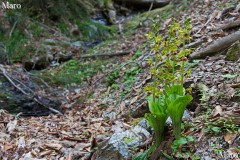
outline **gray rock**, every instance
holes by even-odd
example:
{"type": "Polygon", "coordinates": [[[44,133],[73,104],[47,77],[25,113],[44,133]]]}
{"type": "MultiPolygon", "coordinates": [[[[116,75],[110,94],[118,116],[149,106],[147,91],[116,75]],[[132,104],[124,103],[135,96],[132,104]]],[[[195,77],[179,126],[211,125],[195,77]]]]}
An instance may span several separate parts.
{"type": "Polygon", "coordinates": [[[61,143],[63,146],[63,147],[67,148],[74,147],[76,144],[76,142],[65,140],[63,141],[61,141],[61,143]]]}
{"type": "Polygon", "coordinates": [[[151,127],[148,123],[148,122],[145,118],[141,120],[138,124],[138,125],[142,127],[148,131],[151,131],[151,127]]]}
{"type": "Polygon", "coordinates": [[[136,125],[132,130],[128,130],[121,133],[116,133],[111,136],[110,139],[102,143],[99,147],[96,157],[97,160],[118,160],[127,159],[131,157],[132,155],[131,150],[132,150],[137,147],[141,144],[147,139],[151,136],[149,132],[144,128],[139,125],[136,125]]]}
{"type": "Polygon", "coordinates": [[[111,24],[115,24],[116,20],[116,11],[112,9],[113,10],[109,10],[108,12],[108,16],[111,24]]]}
{"type": "Polygon", "coordinates": [[[103,112],[102,117],[105,118],[110,119],[113,120],[111,119],[116,119],[116,112],[111,112],[105,111],[107,112],[103,112]]]}

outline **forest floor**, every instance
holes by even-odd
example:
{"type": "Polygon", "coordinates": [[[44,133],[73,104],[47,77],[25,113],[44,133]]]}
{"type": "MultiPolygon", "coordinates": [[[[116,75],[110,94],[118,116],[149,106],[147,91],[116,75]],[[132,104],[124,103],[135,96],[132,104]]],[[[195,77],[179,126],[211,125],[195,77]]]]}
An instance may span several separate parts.
{"type": "MultiPolygon", "coordinates": [[[[141,26],[137,26],[132,34],[121,34],[115,39],[101,44],[92,49],[93,53],[97,55],[101,53],[107,54],[122,53],[128,53],[123,55],[110,57],[110,59],[103,69],[89,78],[80,85],[71,88],[55,87],[55,89],[63,92],[64,101],[61,106],[64,114],[51,114],[47,116],[33,117],[23,117],[10,114],[0,109],[0,159],[58,159],[62,160],[83,159],[91,159],[97,145],[106,140],[114,133],[123,131],[131,128],[144,118],[144,114],[148,109],[145,98],[144,86],[151,81],[151,76],[149,72],[148,58],[153,56],[147,40],[146,35],[150,29],[147,23],[141,26]]],[[[189,116],[185,117],[182,134],[188,136],[193,136],[195,141],[183,146],[178,152],[172,155],[171,144],[166,145],[164,151],[175,159],[231,159],[236,160],[240,159],[240,97],[240,56],[238,47],[238,54],[234,53],[234,58],[230,52],[235,47],[240,45],[239,38],[234,42],[222,48],[221,44],[217,46],[217,50],[213,47],[205,52],[201,52],[212,44],[219,43],[219,39],[232,35],[239,32],[240,20],[240,6],[239,2],[222,0],[212,2],[207,0],[203,1],[194,0],[173,15],[179,22],[183,22],[187,17],[191,18],[193,27],[192,34],[193,40],[189,45],[195,48],[193,52],[189,66],[193,68],[191,75],[186,81],[186,85],[191,86],[194,100],[187,108],[189,116]]],[[[171,18],[162,19],[160,18],[155,21],[163,23],[159,29],[163,35],[166,33],[168,24],[171,22],[171,18]]],[[[83,60],[84,63],[97,63],[96,59],[83,60]]],[[[166,141],[170,141],[172,133],[169,131],[166,141]]],[[[109,59],[109,56],[103,56],[103,60],[109,59]]],[[[140,148],[136,153],[143,152],[140,148]]],[[[74,58],[79,58],[78,54],[74,58]]],[[[45,93],[44,89],[40,92],[45,93]]]]}

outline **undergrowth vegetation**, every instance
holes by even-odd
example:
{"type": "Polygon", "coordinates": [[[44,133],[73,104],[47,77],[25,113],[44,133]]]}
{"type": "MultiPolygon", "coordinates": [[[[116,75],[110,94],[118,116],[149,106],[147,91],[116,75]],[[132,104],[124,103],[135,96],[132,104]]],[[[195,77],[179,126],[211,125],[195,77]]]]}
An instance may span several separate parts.
{"type": "Polygon", "coordinates": [[[48,38],[52,35],[57,33],[57,34],[66,36],[70,38],[75,41],[82,41],[87,44],[98,43],[111,37],[116,31],[116,26],[108,26],[98,21],[95,21],[92,17],[96,12],[96,8],[100,8],[101,4],[106,0],[93,1],[95,0],[86,1],[88,0],[78,1],[72,0],[64,2],[63,0],[51,1],[44,0],[34,1],[22,0],[18,1],[14,0],[10,0],[9,3],[18,3],[22,4],[22,8],[19,10],[3,10],[3,16],[0,17],[1,22],[0,25],[0,50],[1,54],[0,57],[1,63],[11,63],[21,61],[26,57],[30,58],[29,53],[33,53],[35,52],[31,46],[37,44],[34,44],[35,40],[38,40],[42,38],[48,38]]]}

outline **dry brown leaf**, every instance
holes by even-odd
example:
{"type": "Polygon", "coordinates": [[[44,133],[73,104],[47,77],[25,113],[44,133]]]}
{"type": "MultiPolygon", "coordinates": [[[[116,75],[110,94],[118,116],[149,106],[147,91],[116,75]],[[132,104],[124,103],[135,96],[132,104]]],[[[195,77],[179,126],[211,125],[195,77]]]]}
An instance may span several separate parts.
{"type": "Polygon", "coordinates": [[[10,143],[6,143],[4,146],[4,151],[6,151],[15,147],[14,145],[10,143]]]}
{"type": "Polygon", "coordinates": [[[51,149],[59,151],[62,147],[62,145],[61,144],[53,143],[47,143],[43,145],[47,146],[46,147],[51,149]]]}
{"type": "Polygon", "coordinates": [[[93,118],[92,117],[91,122],[96,122],[103,121],[105,119],[101,118],[93,118]]]}
{"type": "Polygon", "coordinates": [[[101,124],[103,123],[95,123],[92,125],[93,129],[99,130],[101,128],[101,124]]]}
{"type": "Polygon", "coordinates": [[[32,154],[35,158],[38,154],[35,150],[31,150],[30,154],[31,152],[31,156],[32,154]]]}
{"type": "Polygon", "coordinates": [[[49,155],[53,152],[50,150],[45,150],[47,151],[43,151],[39,153],[39,156],[42,157],[48,155],[49,155]]]}
{"type": "Polygon", "coordinates": [[[10,121],[7,125],[7,130],[10,134],[11,133],[15,130],[17,123],[17,119],[16,119],[12,121],[10,121]]]}
{"type": "Polygon", "coordinates": [[[230,99],[235,95],[235,91],[234,88],[230,87],[227,87],[227,91],[226,96],[230,99]]]}
{"type": "Polygon", "coordinates": [[[131,104],[135,103],[138,99],[139,96],[137,96],[133,98],[130,103],[131,104]]]}
{"type": "Polygon", "coordinates": [[[123,127],[126,129],[130,129],[132,126],[128,124],[123,122],[123,127]]]}
{"type": "Polygon", "coordinates": [[[219,105],[218,104],[215,108],[212,116],[214,117],[222,115],[222,107],[219,105]]]}
{"type": "Polygon", "coordinates": [[[236,133],[231,133],[227,132],[224,137],[224,139],[227,143],[228,141],[228,144],[232,144],[237,135],[236,133]]]}
{"type": "Polygon", "coordinates": [[[120,113],[123,112],[126,106],[124,101],[122,101],[120,105],[119,113],[120,111],[120,113]]]}
{"type": "Polygon", "coordinates": [[[207,132],[203,131],[205,130],[205,127],[202,127],[201,132],[199,134],[197,142],[198,141],[199,142],[205,134],[207,132]]]}

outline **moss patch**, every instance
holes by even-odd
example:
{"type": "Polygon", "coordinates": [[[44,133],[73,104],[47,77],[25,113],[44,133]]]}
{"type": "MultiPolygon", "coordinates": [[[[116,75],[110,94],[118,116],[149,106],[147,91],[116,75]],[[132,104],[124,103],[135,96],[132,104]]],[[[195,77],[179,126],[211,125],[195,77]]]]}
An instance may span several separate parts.
{"type": "Polygon", "coordinates": [[[39,76],[52,84],[59,85],[64,85],[73,84],[71,83],[79,84],[83,81],[92,76],[104,68],[104,65],[108,62],[106,61],[102,61],[96,60],[94,63],[93,61],[89,62],[80,62],[76,60],[71,60],[63,64],[59,67],[51,70],[42,72],[39,76]]]}
{"type": "Polygon", "coordinates": [[[240,41],[238,41],[234,43],[230,49],[228,49],[226,56],[228,60],[233,61],[235,61],[239,59],[240,57],[240,41]]]}
{"type": "Polygon", "coordinates": [[[83,40],[94,41],[102,41],[106,39],[111,37],[114,32],[115,30],[116,32],[116,27],[114,26],[110,27],[100,23],[93,21],[95,20],[88,19],[84,19],[86,20],[77,20],[74,22],[78,25],[80,32],[80,33],[82,37],[81,39],[83,40]]]}

